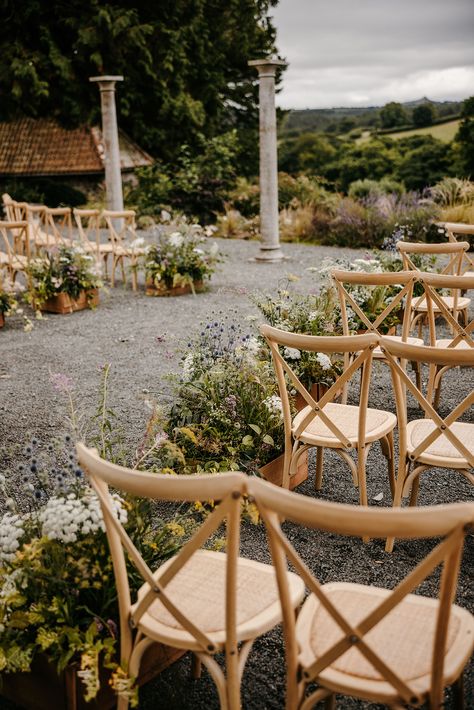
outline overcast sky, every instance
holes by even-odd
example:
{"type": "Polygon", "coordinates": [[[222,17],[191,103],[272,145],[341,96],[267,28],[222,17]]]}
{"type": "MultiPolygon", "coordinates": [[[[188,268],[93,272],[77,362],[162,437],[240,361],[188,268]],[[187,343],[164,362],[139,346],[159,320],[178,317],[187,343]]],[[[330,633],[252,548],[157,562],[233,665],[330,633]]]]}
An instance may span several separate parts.
{"type": "Polygon", "coordinates": [[[277,102],[282,108],[320,108],[338,106],[359,106],[382,105],[391,100],[403,102],[426,96],[433,100],[463,99],[474,94],[474,0],[279,0],[279,5],[271,10],[277,30],[277,46],[281,55],[289,62],[277,102]]]}

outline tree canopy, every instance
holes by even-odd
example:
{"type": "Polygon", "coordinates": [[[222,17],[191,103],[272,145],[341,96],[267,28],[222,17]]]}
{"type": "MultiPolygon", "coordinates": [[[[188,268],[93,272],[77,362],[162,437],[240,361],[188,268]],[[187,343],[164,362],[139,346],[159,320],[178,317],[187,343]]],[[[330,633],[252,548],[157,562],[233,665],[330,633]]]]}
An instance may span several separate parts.
{"type": "Polygon", "coordinates": [[[126,80],[119,86],[117,96],[120,125],[148,151],[166,160],[172,160],[183,143],[198,149],[200,136],[213,137],[235,128],[243,132],[242,145],[248,140],[249,126],[258,131],[256,71],[246,65],[248,60],[275,52],[275,30],[267,13],[278,0],[171,0],[162,0],[158,3],[143,0],[108,2],[97,0],[24,0],[20,13],[14,0],[3,0],[0,36],[0,91],[2,96],[0,121],[24,115],[55,117],[65,126],[100,120],[98,88],[88,82],[90,76],[102,74],[123,74],[126,80]]]}

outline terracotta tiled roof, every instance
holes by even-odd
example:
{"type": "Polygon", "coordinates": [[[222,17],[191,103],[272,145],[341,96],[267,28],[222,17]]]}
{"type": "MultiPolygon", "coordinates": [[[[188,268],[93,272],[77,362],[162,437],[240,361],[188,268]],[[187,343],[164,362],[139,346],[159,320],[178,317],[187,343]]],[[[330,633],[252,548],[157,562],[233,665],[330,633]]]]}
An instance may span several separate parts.
{"type": "MultiPolygon", "coordinates": [[[[95,174],[104,173],[102,136],[99,128],[82,127],[74,129],[65,129],[52,120],[23,118],[17,121],[0,123],[0,176],[26,176],[95,174]]],[[[119,136],[121,165],[122,170],[130,170],[153,162],[151,157],[121,131],[119,136]]]]}

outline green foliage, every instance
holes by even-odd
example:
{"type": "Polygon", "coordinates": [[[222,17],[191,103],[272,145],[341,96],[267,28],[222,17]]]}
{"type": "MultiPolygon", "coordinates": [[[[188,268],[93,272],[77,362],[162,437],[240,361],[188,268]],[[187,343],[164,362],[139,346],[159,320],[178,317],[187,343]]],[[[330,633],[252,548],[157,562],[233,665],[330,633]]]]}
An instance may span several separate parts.
{"type": "Polygon", "coordinates": [[[403,182],[408,190],[422,190],[427,186],[432,185],[449,175],[452,169],[452,153],[449,145],[430,136],[413,136],[412,138],[402,139],[400,147],[404,153],[395,171],[397,178],[403,182]]]}
{"type": "Polygon", "coordinates": [[[461,123],[455,138],[459,151],[459,159],[461,174],[462,177],[467,177],[471,178],[474,174],[474,96],[463,102],[461,113],[461,123]]]}
{"type": "Polygon", "coordinates": [[[290,173],[303,172],[311,172],[314,174],[323,174],[325,165],[335,157],[336,153],[336,149],[328,137],[318,133],[303,133],[294,138],[288,138],[282,144],[279,153],[279,169],[290,173]]]}
{"type": "Polygon", "coordinates": [[[211,138],[235,126],[243,152],[242,166],[254,168],[258,127],[256,73],[247,63],[248,59],[275,53],[275,30],[268,14],[276,0],[199,0],[191,4],[185,0],[144,3],[109,2],[73,0],[66,5],[58,0],[45,3],[28,0],[22,4],[21,14],[13,0],[5,0],[1,33],[0,88],[4,100],[0,109],[0,121],[25,114],[32,116],[54,116],[68,126],[99,119],[99,100],[97,86],[89,83],[89,77],[101,74],[124,74],[125,80],[118,88],[119,121],[121,126],[146,149],[168,162],[175,160],[177,148],[186,143],[194,154],[199,152],[199,133],[211,138]]]}
{"type": "Polygon", "coordinates": [[[354,199],[378,198],[384,195],[396,194],[399,198],[404,192],[404,186],[400,183],[388,177],[385,177],[380,180],[365,179],[361,180],[357,180],[350,184],[348,192],[348,196],[354,199]]]}
{"type": "Polygon", "coordinates": [[[408,119],[407,112],[399,102],[388,102],[380,111],[380,120],[383,128],[394,128],[408,123],[408,119]]]}
{"type": "Polygon", "coordinates": [[[207,139],[201,134],[195,137],[199,148],[197,154],[193,155],[189,145],[182,145],[175,160],[171,163],[156,162],[153,166],[143,168],[137,171],[138,185],[127,194],[127,202],[143,215],[158,215],[163,208],[172,208],[205,223],[214,220],[217,212],[222,212],[230,187],[234,184],[236,156],[239,150],[237,132],[233,130],[227,133],[207,139]]]}
{"type": "Polygon", "coordinates": [[[412,115],[412,119],[414,126],[419,127],[429,126],[433,123],[435,116],[435,112],[433,107],[430,103],[426,103],[418,106],[413,109],[412,115]]]}

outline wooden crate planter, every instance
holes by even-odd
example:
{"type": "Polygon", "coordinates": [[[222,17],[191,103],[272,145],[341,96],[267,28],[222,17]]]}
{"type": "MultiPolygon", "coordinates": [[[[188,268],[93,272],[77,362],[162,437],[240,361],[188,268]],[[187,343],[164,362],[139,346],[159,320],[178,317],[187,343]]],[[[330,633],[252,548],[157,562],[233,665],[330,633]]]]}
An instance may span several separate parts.
{"type": "Polygon", "coordinates": [[[5,320],[4,313],[2,312],[0,312],[0,328],[3,328],[5,324],[5,320]]]}
{"type": "Polygon", "coordinates": [[[59,293],[41,304],[41,311],[62,314],[68,314],[88,308],[93,308],[97,306],[99,302],[99,289],[93,289],[86,291],[82,291],[76,300],[65,293],[59,293]]]}
{"type": "MultiPolygon", "coordinates": [[[[192,289],[190,283],[183,286],[168,288],[159,288],[150,281],[146,281],[146,295],[160,297],[168,297],[185,295],[192,293],[192,289]]],[[[202,280],[192,282],[196,293],[204,290],[204,285],[202,280]]]]}
{"type": "MultiPolygon", "coordinates": [[[[259,469],[259,473],[268,481],[276,485],[281,487],[282,483],[283,473],[284,455],[282,455],[268,463],[259,469]]],[[[306,450],[299,458],[296,474],[290,478],[290,490],[292,490],[306,480],[308,476],[308,453],[306,450]]]]}
{"type": "MultiPolygon", "coordinates": [[[[71,664],[59,676],[54,666],[48,662],[44,656],[39,656],[33,661],[31,673],[21,673],[5,674],[0,677],[0,694],[28,710],[109,710],[116,707],[117,697],[108,684],[110,673],[107,669],[101,669],[100,675],[101,687],[96,698],[86,704],[84,697],[84,686],[77,674],[79,668],[78,664],[71,664]]],[[[157,643],[146,651],[142,661],[138,685],[142,685],[155,677],[183,655],[185,651],[157,643]]]]}

